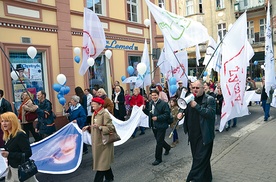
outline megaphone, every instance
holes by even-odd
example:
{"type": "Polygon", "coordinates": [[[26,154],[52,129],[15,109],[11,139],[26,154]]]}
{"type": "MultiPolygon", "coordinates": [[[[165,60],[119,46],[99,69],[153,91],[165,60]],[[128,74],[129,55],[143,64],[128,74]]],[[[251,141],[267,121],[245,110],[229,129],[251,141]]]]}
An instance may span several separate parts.
{"type": "Polygon", "coordinates": [[[182,109],[186,109],[187,106],[190,101],[191,103],[192,99],[193,101],[195,96],[193,94],[189,94],[187,97],[183,98],[179,98],[177,101],[178,106],[182,109]]]}

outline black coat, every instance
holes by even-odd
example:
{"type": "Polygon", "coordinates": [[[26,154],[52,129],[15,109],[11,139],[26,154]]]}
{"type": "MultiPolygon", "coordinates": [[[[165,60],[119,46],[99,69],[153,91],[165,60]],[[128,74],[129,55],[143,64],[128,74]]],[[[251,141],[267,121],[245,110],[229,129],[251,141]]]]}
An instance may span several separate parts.
{"type": "MultiPolygon", "coordinates": [[[[215,137],[214,128],[215,118],[215,114],[216,106],[214,97],[211,96],[207,94],[204,94],[203,97],[201,105],[199,104],[197,104],[195,108],[194,108],[199,115],[200,121],[200,130],[204,146],[205,145],[206,145],[213,141],[214,137],[215,137]]],[[[184,129],[185,135],[188,131],[188,121],[187,121],[189,117],[186,117],[190,114],[187,111],[190,109],[186,109],[185,112],[184,129]]],[[[187,107],[191,107],[189,103],[187,107]]]]}
{"type": "Polygon", "coordinates": [[[0,114],[2,114],[9,111],[12,112],[13,112],[12,109],[11,105],[6,99],[2,98],[2,100],[0,108],[0,114]]]}
{"type": "Polygon", "coordinates": [[[40,134],[53,134],[51,133],[55,132],[55,126],[53,125],[55,117],[53,112],[52,111],[52,104],[49,100],[45,99],[43,102],[39,102],[38,107],[38,108],[36,111],[38,115],[38,122],[36,127],[39,131],[40,134]],[[48,126],[51,125],[53,126],[48,126]]]}
{"type": "MultiPolygon", "coordinates": [[[[120,118],[124,118],[125,115],[126,117],[126,111],[125,102],[125,98],[123,92],[120,92],[120,93],[117,98],[117,101],[119,101],[118,106],[119,110],[120,118]]],[[[114,110],[115,112],[115,103],[114,103],[115,95],[113,95],[112,100],[114,104],[114,110]]],[[[118,117],[116,116],[115,116],[116,118],[118,117]]]]}
{"type": "Polygon", "coordinates": [[[160,99],[159,98],[155,106],[154,113],[154,115],[152,111],[152,107],[154,103],[153,101],[150,102],[149,107],[149,126],[158,129],[164,129],[168,128],[168,121],[170,118],[170,109],[168,103],[160,99]],[[157,116],[157,120],[153,122],[151,118],[155,116],[157,116]]]}
{"type": "Polygon", "coordinates": [[[25,161],[29,159],[30,156],[31,158],[32,153],[28,137],[27,136],[25,133],[20,131],[20,133],[19,131],[15,137],[12,137],[11,135],[11,139],[8,140],[4,147],[6,151],[10,152],[9,153],[8,158],[8,163],[11,167],[16,168],[22,163],[22,153],[25,153],[25,161]]]}

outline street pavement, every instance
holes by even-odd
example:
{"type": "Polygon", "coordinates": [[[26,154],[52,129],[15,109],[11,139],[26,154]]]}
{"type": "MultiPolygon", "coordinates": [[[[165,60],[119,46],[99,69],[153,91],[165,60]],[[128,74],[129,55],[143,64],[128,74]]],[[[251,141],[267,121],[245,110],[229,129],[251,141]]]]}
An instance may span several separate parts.
{"type": "MultiPolygon", "coordinates": [[[[274,131],[276,128],[276,108],[271,108],[271,116],[267,122],[263,122],[263,113],[259,105],[249,107],[251,114],[238,119],[238,123],[236,128],[231,128],[229,131],[217,132],[216,135],[213,152],[211,160],[213,175],[213,182],[276,182],[276,132],[274,131]]],[[[151,130],[146,130],[146,134],[142,136],[138,136],[134,139],[130,139],[126,143],[115,148],[115,162],[112,166],[113,172],[115,177],[114,182],[184,182],[190,170],[192,160],[187,135],[184,135],[182,127],[179,127],[178,133],[181,140],[178,146],[172,149],[168,156],[164,156],[163,161],[160,165],[156,166],[151,165],[154,159],[154,154],[155,142],[151,130]]],[[[40,182],[70,181],[93,181],[95,173],[92,169],[91,148],[89,148],[89,154],[84,155],[80,166],[74,173],[63,175],[37,174],[37,177],[40,182]]],[[[165,137],[168,142],[172,140],[165,137]]]]}

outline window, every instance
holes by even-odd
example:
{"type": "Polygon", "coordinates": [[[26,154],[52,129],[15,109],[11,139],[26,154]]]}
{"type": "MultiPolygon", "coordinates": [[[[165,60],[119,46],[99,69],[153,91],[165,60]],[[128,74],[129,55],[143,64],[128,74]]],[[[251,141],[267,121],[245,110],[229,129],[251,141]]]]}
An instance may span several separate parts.
{"type": "Polygon", "coordinates": [[[10,52],[9,54],[10,60],[14,68],[15,68],[19,75],[20,79],[14,80],[12,80],[13,99],[14,99],[15,106],[15,110],[18,110],[21,104],[21,95],[25,89],[25,88],[35,97],[33,97],[36,102],[36,93],[41,90],[45,90],[44,80],[43,75],[43,70],[42,53],[37,53],[36,58],[32,59],[26,54],[28,53],[16,52],[10,52]]]}
{"type": "Polygon", "coordinates": [[[107,86],[107,76],[106,65],[105,56],[101,56],[100,54],[95,60],[95,62],[93,66],[91,67],[89,67],[89,85],[90,89],[94,88],[97,89],[102,88],[107,92],[108,87],[107,86]]]}
{"type": "Polygon", "coordinates": [[[254,22],[253,21],[249,21],[248,23],[247,21],[247,34],[249,42],[252,44],[255,42],[254,27],[254,22]]]}
{"type": "Polygon", "coordinates": [[[193,5],[193,0],[186,0],[186,15],[189,15],[194,14],[193,5]]]}
{"type": "Polygon", "coordinates": [[[266,23],[265,20],[266,19],[260,19],[260,30],[259,37],[265,37],[265,28],[266,24],[264,23],[266,23]]]}
{"type": "Polygon", "coordinates": [[[202,0],[199,0],[199,13],[203,13],[203,5],[202,0]]]}
{"type": "Polygon", "coordinates": [[[102,7],[105,7],[105,0],[86,0],[86,2],[87,8],[88,8],[95,12],[96,14],[103,15],[105,14],[104,8],[102,7]]]}
{"type": "Polygon", "coordinates": [[[224,23],[220,24],[218,24],[218,34],[220,38],[221,41],[222,39],[226,34],[226,24],[224,23]]]}
{"type": "Polygon", "coordinates": [[[127,12],[128,20],[132,22],[137,22],[139,21],[138,16],[138,4],[137,0],[127,0],[127,12]]]}
{"type": "Polygon", "coordinates": [[[158,0],[158,5],[161,9],[162,8],[164,7],[165,9],[165,0],[158,0]]]}
{"type": "Polygon", "coordinates": [[[248,0],[244,0],[244,6],[247,7],[248,5],[248,0]]]}
{"type": "Polygon", "coordinates": [[[216,0],[216,5],[217,9],[221,9],[224,8],[224,0],[216,0]]]}
{"type": "MultiPolygon", "coordinates": [[[[134,69],[135,70],[133,75],[128,75],[131,76],[136,76],[138,75],[137,66],[139,62],[140,64],[141,60],[141,56],[128,56],[129,67],[130,66],[132,66],[134,69]]],[[[135,85],[135,83],[130,83],[130,90],[132,91],[134,89],[135,85]]]]}

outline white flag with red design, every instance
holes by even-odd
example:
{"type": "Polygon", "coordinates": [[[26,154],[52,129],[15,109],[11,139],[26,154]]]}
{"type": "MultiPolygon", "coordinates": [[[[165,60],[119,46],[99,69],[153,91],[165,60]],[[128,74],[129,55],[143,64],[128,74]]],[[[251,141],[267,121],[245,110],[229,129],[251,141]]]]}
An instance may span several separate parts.
{"type": "Polygon", "coordinates": [[[84,75],[89,67],[87,60],[90,57],[96,59],[101,53],[105,48],[106,44],[106,40],[105,33],[99,18],[98,17],[93,11],[87,8],[84,8],[83,35],[83,52],[82,63],[79,72],[80,75],[84,75]]]}
{"type": "Polygon", "coordinates": [[[252,48],[247,39],[247,17],[245,11],[241,16],[234,24],[230,31],[226,35],[223,41],[222,46],[222,65],[220,73],[221,79],[221,85],[222,93],[224,97],[224,102],[222,108],[221,120],[220,125],[220,131],[222,131],[227,121],[236,117],[240,117],[248,114],[248,108],[244,98],[245,89],[246,81],[247,67],[249,64],[249,60],[253,57],[254,53],[252,48]]]}

